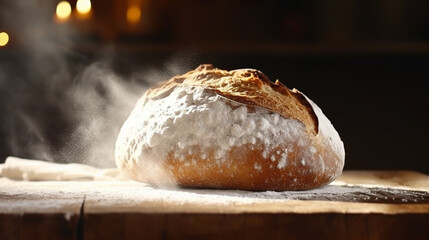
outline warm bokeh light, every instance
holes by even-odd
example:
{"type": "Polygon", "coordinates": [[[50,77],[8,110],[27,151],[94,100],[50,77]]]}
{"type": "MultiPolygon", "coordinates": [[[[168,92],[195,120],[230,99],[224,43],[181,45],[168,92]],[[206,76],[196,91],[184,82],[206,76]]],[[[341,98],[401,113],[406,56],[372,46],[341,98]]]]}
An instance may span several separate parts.
{"type": "Polygon", "coordinates": [[[56,10],[56,14],[58,18],[64,20],[68,18],[70,16],[71,12],[71,6],[69,2],[65,1],[62,1],[58,3],[56,10]]]}
{"type": "Polygon", "coordinates": [[[9,41],[9,35],[5,32],[0,32],[0,46],[5,46],[9,41]]]}
{"type": "Polygon", "coordinates": [[[79,14],[88,14],[91,10],[91,1],[89,0],[78,0],[76,4],[76,9],[79,14]]]}
{"type": "Polygon", "coordinates": [[[129,6],[127,10],[127,21],[130,23],[136,23],[140,21],[141,15],[141,11],[139,7],[137,6],[129,6]]]}

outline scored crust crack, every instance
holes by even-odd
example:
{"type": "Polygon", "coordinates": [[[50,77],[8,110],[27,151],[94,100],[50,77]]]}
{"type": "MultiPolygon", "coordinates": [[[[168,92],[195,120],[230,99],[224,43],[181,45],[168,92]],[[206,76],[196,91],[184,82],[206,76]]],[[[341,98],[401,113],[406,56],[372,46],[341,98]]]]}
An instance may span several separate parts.
{"type": "Polygon", "coordinates": [[[148,90],[145,96],[149,99],[155,99],[165,95],[178,85],[197,86],[212,90],[218,94],[235,101],[250,105],[254,105],[266,108],[287,118],[295,119],[303,123],[306,127],[307,131],[315,135],[318,133],[318,119],[312,107],[300,91],[293,89],[291,90],[278,81],[272,83],[262,72],[252,69],[242,69],[230,71],[222,70],[215,68],[210,64],[203,64],[194,70],[182,75],[174,77],[168,81],[160,84],[148,90]]]}

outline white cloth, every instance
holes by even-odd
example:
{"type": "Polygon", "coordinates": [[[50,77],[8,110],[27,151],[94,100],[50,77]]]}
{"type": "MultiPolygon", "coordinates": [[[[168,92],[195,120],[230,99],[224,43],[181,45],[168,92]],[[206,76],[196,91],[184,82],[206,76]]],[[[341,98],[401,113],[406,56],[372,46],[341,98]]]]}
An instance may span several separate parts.
{"type": "Polygon", "coordinates": [[[125,176],[121,175],[118,169],[114,168],[110,168],[102,169],[83,164],[72,163],[66,164],[56,163],[38,160],[23,159],[11,156],[6,159],[5,164],[0,164],[0,176],[14,180],[39,181],[59,181],[82,180],[123,180],[127,179],[125,176]]]}

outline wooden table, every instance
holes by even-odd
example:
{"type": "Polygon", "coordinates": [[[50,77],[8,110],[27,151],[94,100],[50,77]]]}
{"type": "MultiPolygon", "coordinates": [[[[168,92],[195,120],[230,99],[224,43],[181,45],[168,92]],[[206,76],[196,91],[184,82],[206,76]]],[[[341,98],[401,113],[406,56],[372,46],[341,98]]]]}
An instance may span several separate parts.
{"type": "Polygon", "coordinates": [[[407,171],[347,171],[333,184],[321,189],[305,192],[262,192],[228,191],[196,189],[156,189],[145,184],[132,181],[16,181],[0,177],[0,239],[235,239],[429,239],[429,176],[420,173],[407,171]]]}

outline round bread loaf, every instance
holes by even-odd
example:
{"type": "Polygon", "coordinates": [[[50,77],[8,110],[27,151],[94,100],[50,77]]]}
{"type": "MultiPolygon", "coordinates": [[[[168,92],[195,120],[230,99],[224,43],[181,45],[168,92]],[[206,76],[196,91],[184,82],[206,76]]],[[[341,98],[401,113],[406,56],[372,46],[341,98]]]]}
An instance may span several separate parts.
{"type": "Polygon", "coordinates": [[[337,132],[318,106],[296,89],[290,90],[278,81],[272,83],[261,71],[250,69],[242,69],[230,71],[221,70],[207,64],[185,74],[161,83],[145,92],[122,127],[116,143],[115,156],[117,167],[132,179],[160,186],[176,185],[186,187],[256,190],[262,191],[303,190],[319,187],[331,182],[341,174],[344,164],[345,155],[344,146],[337,132]]]}

